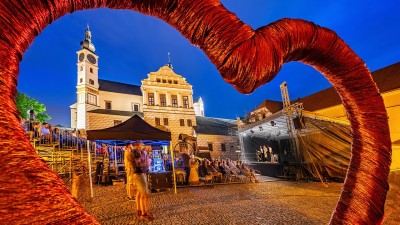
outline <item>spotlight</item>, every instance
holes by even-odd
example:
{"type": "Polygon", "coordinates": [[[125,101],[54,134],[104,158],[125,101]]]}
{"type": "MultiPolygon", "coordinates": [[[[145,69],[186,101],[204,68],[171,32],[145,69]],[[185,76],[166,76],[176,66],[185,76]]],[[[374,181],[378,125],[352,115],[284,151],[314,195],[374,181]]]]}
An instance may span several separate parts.
{"type": "Polygon", "coordinates": [[[271,126],[275,126],[277,124],[273,121],[270,122],[271,126]]]}

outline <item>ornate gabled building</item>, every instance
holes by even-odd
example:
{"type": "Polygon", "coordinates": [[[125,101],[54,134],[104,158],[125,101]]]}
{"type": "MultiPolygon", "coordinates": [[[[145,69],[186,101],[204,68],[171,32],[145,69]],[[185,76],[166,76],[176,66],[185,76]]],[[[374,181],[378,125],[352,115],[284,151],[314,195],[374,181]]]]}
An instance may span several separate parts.
{"type": "Polygon", "coordinates": [[[194,102],[193,97],[193,88],[184,77],[174,72],[170,62],[155,72],[150,72],[146,78],[142,80],[140,86],[112,81],[99,79],[99,57],[95,53],[95,47],[91,40],[91,33],[88,26],[85,31],[85,38],[81,43],[81,48],[77,53],[77,102],[70,106],[71,116],[71,127],[85,130],[100,129],[114,126],[127,120],[136,114],[142,117],[148,123],[160,129],[170,131],[172,138],[172,146],[175,150],[180,151],[179,140],[180,135],[192,136],[197,135],[201,140],[202,152],[212,152],[211,156],[222,156],[217,152],[224,151],[224,155],[229,155],[230,150],[235,153],[238,143],[236,133],[232,134],[227,131],[232,130],[232,121],[224,119],[206,118],[204,111],[204,103],[201,97],[194,102]],[[208,122],[218,120],[217,129],[208,122]],[[199,129],[195,131],[196,126],[210,129],[199,129]]]}
{"type": "Polygon", "coordinates": [[[163,126],[171,132],[172,142],[174,148],[178,142],[180,134],[193,135],[193,126],[196,126],[196,117],[193,105],[193,93],[192,86],[182,76],[175,73],[172,69],[172,66],[169,62],[168,66],[161,67],[158,71],[149,73],[147,78],[142,80],[141,88],[143,95],[143,111],[145,120],[152,125],[158,127],[163,126]]]}

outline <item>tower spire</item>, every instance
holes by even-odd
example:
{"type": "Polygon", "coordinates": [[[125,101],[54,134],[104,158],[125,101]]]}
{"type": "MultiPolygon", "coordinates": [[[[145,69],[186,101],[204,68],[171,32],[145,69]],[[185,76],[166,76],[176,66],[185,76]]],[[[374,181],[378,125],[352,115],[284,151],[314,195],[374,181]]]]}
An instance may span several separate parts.
{"type": "Polygon", "coordinates": [[[84,40],[80,42],[80,46],[81,45],[83,49],[87,49],[93,52],[95,51],[95,47],[91,40],[92,36],[90,30],[89,24],[87,24],[85,31],[85,38],[84,40]]]}
{"type": "Polygon", "coordinates": [[[169,51],[168,54],[168,67],[172,69],[173,69],[171,62],[170,53],[169,51]]]}

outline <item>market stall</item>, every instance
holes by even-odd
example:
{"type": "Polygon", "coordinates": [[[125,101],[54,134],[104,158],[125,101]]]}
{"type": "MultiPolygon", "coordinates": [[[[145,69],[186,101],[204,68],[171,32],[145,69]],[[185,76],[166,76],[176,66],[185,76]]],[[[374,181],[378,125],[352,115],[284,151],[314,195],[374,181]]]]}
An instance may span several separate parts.
{"type": "MultiPolygon", "coordinates": [[[[155,173],[150,173],[150,177],[154,177],[161,176],[160,155],[160,151],[168,152],[166,146],[170,146],[171,137],[171,133],[157,129],[146,122],[140,117],[136,115],[132,117],[124,122],[113,127],[103,129],[95,130],[91,130],[87,131],[87,136],[88,146],[90,146],[88,141],[104,141],[112,143],[116,146],[120,146],[130,142],[141,141],[144,145],[153,146],[158,146],[154,148],[155,152],[153,160],[157,163],[151,170],[155,173]]],[[[172,160],[172,174],[174,174],[174,163],[173,154],[171,154],[172,160]]],[[[174,183],[174,189],[176,194],[176,181],[174,183]]],[[[92,190],[92,181],[90,181],[91,187],[92,190]]],[[[88,147],[88,154],[90,154],[90,151],[88,147]]],[[[91,165],[90,161],[88,165],[91,165]]],[[[90,169],[89,169],[91,174],[91,167],[90,169]]],[[[175,181],[175,177],[172,179],[175,181]]],[[[87,158],[90,160],[90,157],[87,158]]],[[[116,157],[113,158],[116,160],[116,157]]]]}

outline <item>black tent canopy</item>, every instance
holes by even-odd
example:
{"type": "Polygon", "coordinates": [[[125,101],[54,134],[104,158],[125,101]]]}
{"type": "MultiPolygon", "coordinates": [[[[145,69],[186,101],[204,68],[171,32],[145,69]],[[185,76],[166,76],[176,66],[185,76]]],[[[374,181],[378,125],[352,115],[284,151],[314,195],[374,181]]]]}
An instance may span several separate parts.
{"type": "Polygon", "coordinates": [[[137,114],[124,122],[113,127],[103,129],[95,130],[87,130],[87,140],[143,140],[160,141],[162,140],[167,141],[171,141],[171,133],[157,129],[146,122],[141,118],[137,114]]]}

